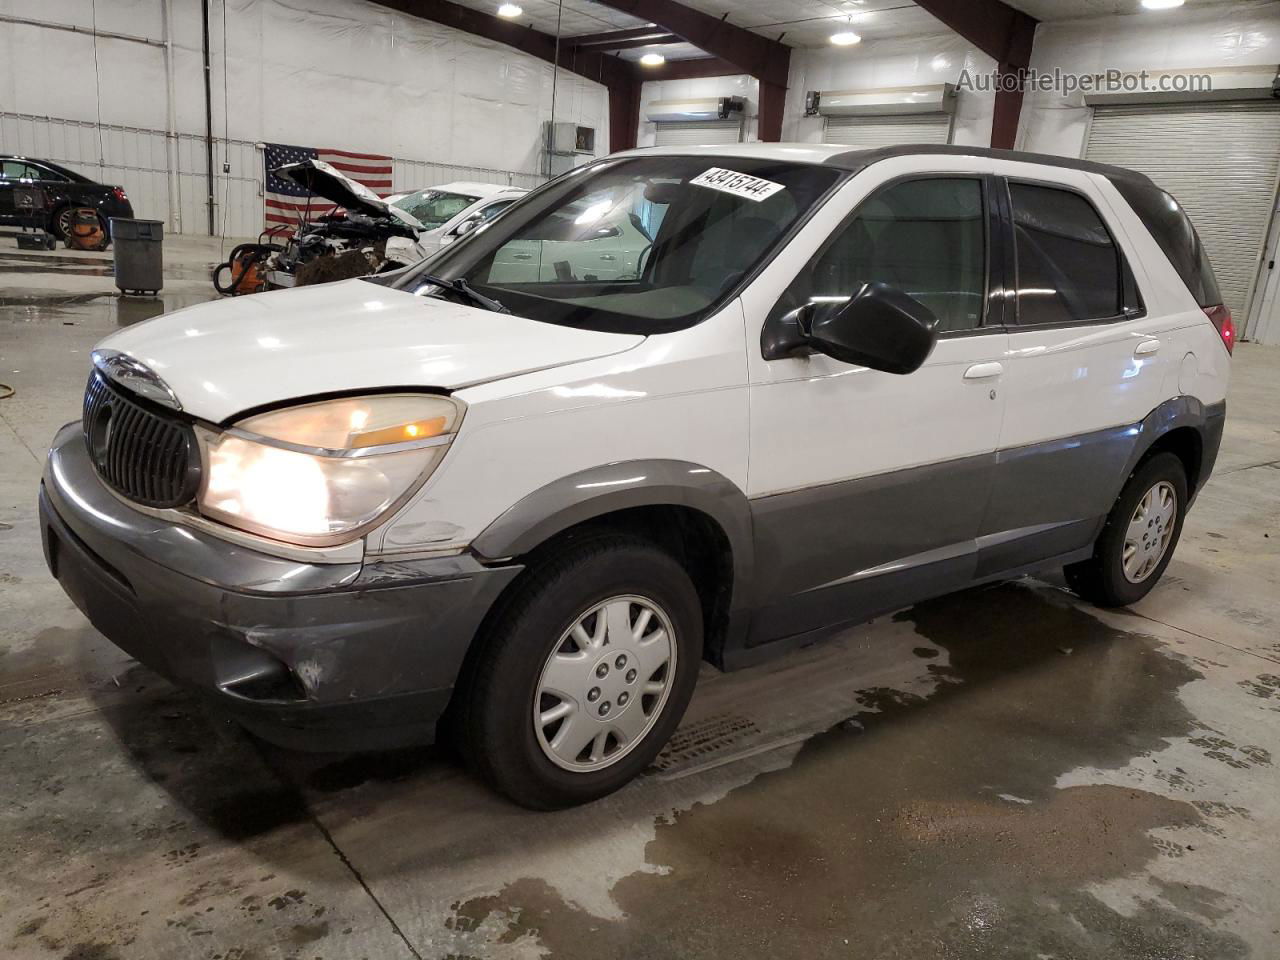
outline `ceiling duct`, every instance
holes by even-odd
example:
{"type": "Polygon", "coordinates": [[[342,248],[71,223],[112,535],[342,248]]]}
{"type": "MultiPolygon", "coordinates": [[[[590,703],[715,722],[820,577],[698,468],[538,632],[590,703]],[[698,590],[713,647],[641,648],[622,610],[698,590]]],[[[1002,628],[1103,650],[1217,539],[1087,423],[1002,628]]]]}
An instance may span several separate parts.
{"type": "Polygon", "coordinates": [[[646,108],[646,119],[650,122],[712,121],[717,120],[741,120],[746,114],[746,101],[742,96],[661,100],[650,101],[646,108]]]}
{"type": "Polygon", "coordinates": [[[956,87],[952,84],[935,84],[931,85],[860,90],[826,91],[811,91],[806,94],[806,114],[835,117],[858,116],[882,116],[886,115],[954,113],[956,105],[956,87]]]}

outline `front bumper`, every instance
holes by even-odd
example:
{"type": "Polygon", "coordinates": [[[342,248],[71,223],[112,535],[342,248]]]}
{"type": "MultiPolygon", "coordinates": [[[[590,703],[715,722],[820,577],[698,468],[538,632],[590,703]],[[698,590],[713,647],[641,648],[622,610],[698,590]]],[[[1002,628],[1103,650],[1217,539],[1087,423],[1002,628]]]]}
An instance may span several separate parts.
{"type": "Polygon", "coordinates": [[[314,564],[259,553],[185,525],[136,510],[101,484],[88,455],[79,423],[62,427],[54,440],[39,493],[46,562],[66,592],[100,632],[132,656],[173,681],[208,694],[255,733],[284,746],[333,750],[380,748],[430,741],[472,640],[486,612],[521,567],[486,568],[469,555],[407,562],[314,564]]]}

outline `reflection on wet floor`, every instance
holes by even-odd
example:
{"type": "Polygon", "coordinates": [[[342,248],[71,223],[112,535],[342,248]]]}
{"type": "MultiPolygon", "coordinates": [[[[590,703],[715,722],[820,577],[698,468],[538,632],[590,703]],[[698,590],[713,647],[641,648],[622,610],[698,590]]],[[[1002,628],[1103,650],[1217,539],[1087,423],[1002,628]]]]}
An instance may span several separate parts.
{"type": "Polygon", "coordinates": [[[647,858],[665,871],[625,877],[613,891],[626,920],[609,924],[568,904],[540,880],[525,880],[455,907],[455,928],[466,932],[491,922],[508,940],[529,936],[555,955],[608,957],[661,956],[737,957],[765,955],[785,945],[786,955],[880,957],[1240,957],[1247,953],[1242,942],[1151,903],[1136,917],[1121,916],[1080,890],[1090,884],[1133,873],[1158,854],[1153,828],[1196,825],[1202,819],[1195,806],[1142,791],[1104,785],[1055,789],[1056,777],[1080,766],[1117,767],[1196,726],[1176,695],[1198,673],[1166,655],[1148,638],[1113,630],[1053,594],[1008,585],[928,602],[900,615],[948,655],[948,662],[926,666],[943,681],[928,699],[886,689],[865,691],[865,710],[811,740],[789,768],[760,777],[713,804],[696,806],[659,825],[647,858]]]}
{"type": "MultiPolygon", "coordinates": [[[[1085,892],[1089,885],[1137,872],[1160,852],[1153,828],[1199,826],[1203,815],[1194,805],[1132,788],[1103,785],[1056,788],[1057,777],[1079,767],[1116,768],[1198,728],[1177,692],[1201,674],[1149,638],[1108,627],[1056,590],[1011,584],[968,592],[917,606],[894,618],[916,634],[903,668],[935,682],[928,696],[884,686],[860,690],[851,715],[831,715],[828,731],[812,737],[790,765],[742,784],[715,802],[660,816],[645,858],[659,870],[622,877],[611,893],[625,917],[609,922],[568,902],[543,878],[524,875],[520,853],[552,820],[521,817],[492,852],[508,851],[511,871],[501,891],[456,902],[442,935],[460,956],[499,942],[529,941],[554,955],[597,958],[793,956],[924,957],[1234,958],[1247,954],[1241,942],[1194,920],[1210,917],[1215,891],[1180,887],[1178,895],[1201,906],[1175,912],[1153,901],[1125,917],[1085,892]]],[[[309,760],[261,746],[203,709],[198,700],[134,666],[101,710],[135,767],[218,834],[239,844],[309,820],[321,797],[328,818],[371,813],[384,793],[424,811],[448,809],[460,783],[444,753],[434,749],[309,760]]],[[[397,843],[409,862],[431,860],[452,846],[427,817],[397,843]]],[[[632,816],[661,785],[648,777],[609,802],[632,816]]],[[[717,681],[764,690],[749,670],[717,681]]]]}
{"type": "Polygon", "coordinates": [[[158,296],[131,296],[95,293],[77,294],[51,294],[7,291],[0,295],[0,307],[8,307],[3,316],[10,323],[75,324],[85,322],[105,323],[118,327],[129,326],[184,307],[217,298],[211,290],[208,295],[161,292],[158,296]]]}

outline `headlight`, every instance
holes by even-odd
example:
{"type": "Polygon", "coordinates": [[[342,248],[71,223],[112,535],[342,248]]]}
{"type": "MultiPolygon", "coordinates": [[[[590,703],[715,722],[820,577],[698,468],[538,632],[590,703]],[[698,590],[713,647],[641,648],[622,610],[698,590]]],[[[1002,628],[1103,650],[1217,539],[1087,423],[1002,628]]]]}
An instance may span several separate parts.
{"type": "Polygon", "coordinates": [[[254,416],[206,439],[206,468],[197,503],[201,514],[255,533],[304,545],[329,545],[351,540],[414,490],[437,466],[456,432],[465,407],[451,398],[427,395],[380,395],[315,403],[254,416]]]}

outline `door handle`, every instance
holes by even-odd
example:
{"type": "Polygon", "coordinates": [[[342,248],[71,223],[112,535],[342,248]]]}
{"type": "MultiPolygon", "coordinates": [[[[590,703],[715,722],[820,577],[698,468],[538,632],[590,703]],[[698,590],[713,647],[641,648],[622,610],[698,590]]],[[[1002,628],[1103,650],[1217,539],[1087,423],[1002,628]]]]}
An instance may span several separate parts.
{"type": "Polygon", "coordinates": [[[1141,341],[1135,348],[1133,356],[1137,357],[1149,356],[1158,352],[1161,342],[1156,339],[1149,339],[1141,341]]]}
{"type": "Polygon", "coordinates": [[[965,380],[983,380],[998,377],[1005,371],[1001,362],[992,361],[972,365],[966,369],[963,376],[965,380]]]}
{"type": "Polygon", "coordinates": [[[600,254],[600,260],[605,261],[615,261],[616,259],[615,255],[609,254],[600,254]]]}
{"type": "Polygon", "coordinates": [[[531,254],[513,254],[513,260],[528,261],[533,259],[531,254]]]}

